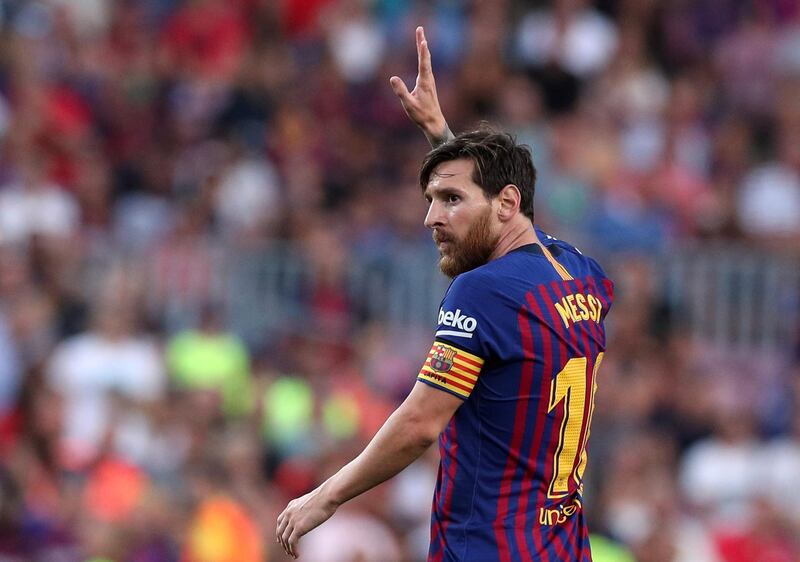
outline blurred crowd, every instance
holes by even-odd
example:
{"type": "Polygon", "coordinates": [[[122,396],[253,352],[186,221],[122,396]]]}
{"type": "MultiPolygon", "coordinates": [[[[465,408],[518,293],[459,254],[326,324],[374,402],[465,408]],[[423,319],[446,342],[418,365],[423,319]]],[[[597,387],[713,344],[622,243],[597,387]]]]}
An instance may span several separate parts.
{"type": "MultiPolygon", "coordinates": [[[[735,243],[751,251],[795,254],[800,250],[800,4],[795,0],[496,0],[0,0],[0,562],[249,562],[284,559],[273,540],[275,518],[288,500],[312,488],[358,452],[411,387],[432,338],[433,323],[390,328],[359,313],[359,300],[342,288],[343,273],[357,260],[391,260],[402,251],[433,257],[416,173],[427,146],[392,94],[387,78],[396,73],[412,84],[416,70],[413,27],[423,23],[430,43],[441,103],[455,132],[487,120],[532,146],[537,173],[536,222],[548,232],[598,256],[617,285],[590,444],[586,507],[597,561],[788,562],[800,560],[800,412],[800,347],[769,354],[713,348],[689,336],[665,302],[655,267],[660,257],[690,244],[735,243]],[[214,290],[214,253],[244,253],[275,243],[312,264],[316,281],[301,288],[305,331],[254,342],[232,328],[230,312],[214,290]],[[171,322],[169,312],[178,300],[194,313],[171,322]]],[[[438,453],[433,450],[397,478],[343,507],[332,520],[300,542],[303,561],[424,561],[438,453]]]]}

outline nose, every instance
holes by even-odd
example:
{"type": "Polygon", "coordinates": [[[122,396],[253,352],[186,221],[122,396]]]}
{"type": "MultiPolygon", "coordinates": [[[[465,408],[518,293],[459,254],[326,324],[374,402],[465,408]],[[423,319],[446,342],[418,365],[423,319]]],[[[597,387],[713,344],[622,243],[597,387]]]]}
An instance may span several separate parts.
{"type": "Polygon", "coordinates": [[[430,205],[424,221],[424,224],[427,228],[432,229],[436,227],[444,225],[444,215],[441,208],[437,201],[433,201],[430,205]]]}

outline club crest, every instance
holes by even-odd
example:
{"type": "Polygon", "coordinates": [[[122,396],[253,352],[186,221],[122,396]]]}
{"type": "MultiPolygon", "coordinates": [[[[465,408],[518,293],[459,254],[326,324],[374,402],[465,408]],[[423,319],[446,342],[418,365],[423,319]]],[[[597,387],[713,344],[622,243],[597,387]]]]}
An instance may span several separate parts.
{"type": "Polygon", "coordinates": [[[442,345],[438,345],[434,347],[431,357],[431,368],[437,372],[447,372],[452,368],[457,351],[453,349],[442,345]]]}

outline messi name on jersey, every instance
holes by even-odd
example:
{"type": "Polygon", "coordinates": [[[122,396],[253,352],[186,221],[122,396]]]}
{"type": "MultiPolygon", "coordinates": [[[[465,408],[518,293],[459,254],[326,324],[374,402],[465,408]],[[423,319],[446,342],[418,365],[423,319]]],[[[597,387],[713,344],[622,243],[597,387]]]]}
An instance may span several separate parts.
{"type": "Polygon", "coordinates": [[[602,302],[592,294],[574,293],[566,296],[554,304],[566,328],[570,328],[570,323],[574,324],[581,321],[590,320],[599,323],[602,317],[602,302]]]}

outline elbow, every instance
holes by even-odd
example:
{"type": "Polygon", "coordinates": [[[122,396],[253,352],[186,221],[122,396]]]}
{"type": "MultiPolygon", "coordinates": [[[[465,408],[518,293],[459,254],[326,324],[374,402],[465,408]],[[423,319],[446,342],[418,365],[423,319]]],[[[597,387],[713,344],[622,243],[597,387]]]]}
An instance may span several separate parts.
{"type": "Polygon", "coordinates": [[[439,435],[439,431],[435,433],[427,428],[424,428],[419,431],[417,435],[417,445],[423,449],[427,449],[437,441],[439,435]]]}

